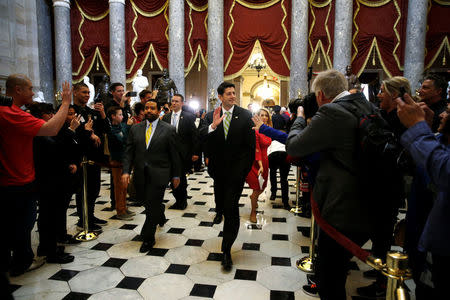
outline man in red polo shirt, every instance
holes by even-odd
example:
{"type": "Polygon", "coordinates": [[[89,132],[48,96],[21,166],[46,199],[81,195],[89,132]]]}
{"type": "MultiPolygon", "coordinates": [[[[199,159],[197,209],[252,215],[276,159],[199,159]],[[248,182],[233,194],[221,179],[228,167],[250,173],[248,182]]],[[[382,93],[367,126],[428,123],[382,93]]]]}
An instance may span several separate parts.
{"type": "Polygon", "coordinates": [[[34,185],[35,175],[32,144],[34,136],[52,136],[56,135],[64,123],[66,118],[71,100],[71,93],[70,84],[66,82],[62,87],[62,103],[60,109],[52,119],[47,122],[36,118],[20,109],[23,105],[31,103],[33,95],[32,84],[29,78],[22,74],[13,74],[8,77],[6,83],[6,94],[13,98],[12,106],[0,106],[0,192],[4,214],[1,219],[1,227],[6,235],[1,246],[2,251],[0,256],[2,272],[10,271],[10,276],[16,276],[25,272],[32,265],[34,256],[31,246],[31,233],[36,217],[36,204],[37,196],[34,185]]]}

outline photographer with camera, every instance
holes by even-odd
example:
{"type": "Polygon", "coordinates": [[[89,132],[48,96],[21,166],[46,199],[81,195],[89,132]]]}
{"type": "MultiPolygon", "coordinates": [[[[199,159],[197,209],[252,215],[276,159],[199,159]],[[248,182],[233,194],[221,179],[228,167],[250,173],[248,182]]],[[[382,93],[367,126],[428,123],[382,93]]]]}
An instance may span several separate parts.
{"type": "MultiPolygon", "coordinates": [[[[358,245],[362,246],[367,240],[372,227],[369,208],[361,198],[358,192],[358,177],[356,173],[359,167],[356,155],[358,143],[356,133],[358,121],[352,113],[334,101],[349,102],[361,112],[369,114],[373,111],[370,104],[361,93],[351,94],[347,91],[348,85],[345,75],[335,70],[329,70],[319,74],[312,85],[316,96],[319,109],[307,126],[303,107],[298,107],[298,115],[291,128],[285,148],[290,156],[303,157],[314,153],[321,152],[320,164],[314,187],[313,194],[322,218],[329,224],[358,245]]],[[[346,299],[345,285],[347,274],[347,267],[352,255],[324,231],[320,227],[318,241],[318,257],[315,270],[321,299],[346,299]]]]}

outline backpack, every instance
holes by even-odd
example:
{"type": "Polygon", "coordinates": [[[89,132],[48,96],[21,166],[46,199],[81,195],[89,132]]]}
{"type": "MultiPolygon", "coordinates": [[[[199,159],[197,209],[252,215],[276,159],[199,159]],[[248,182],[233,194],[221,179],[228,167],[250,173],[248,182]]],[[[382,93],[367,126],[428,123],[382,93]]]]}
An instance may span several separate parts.
{"type": "Polygon", "coordinates": [[[356,131],[357,139],[357,148],[356,152],[357,158],[357,174],[359,190],[365,198],[369,197],[376,201],[381,197],[385,196],[387,191],[401,187],[399,180],[399,170],[397,166],[397,159],[401,150],[399,142],[387,122],[384,120],[379,111],[373,104],[368,103],[371,107],[371,111],[367,114],[363,112],[351,101],[336,101],[336,103],[354,115],[358,122],[356,131]]]}

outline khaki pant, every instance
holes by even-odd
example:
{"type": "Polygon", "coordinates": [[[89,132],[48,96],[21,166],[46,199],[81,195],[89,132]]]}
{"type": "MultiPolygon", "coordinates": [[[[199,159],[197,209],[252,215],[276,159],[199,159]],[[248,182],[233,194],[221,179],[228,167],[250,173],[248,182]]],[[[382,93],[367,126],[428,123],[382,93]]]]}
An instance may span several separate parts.
{"type": "Polygon", "coordinates": [[[114,183],[114,190],[116,209],[117,215],[121,215],[126,214],[127,207],[126,204],[127,187],[122,184],[122,180],[121,180],[123,168],[122,167],[122,163],[118,161],[111,161],[113,181],[114,183]]]}

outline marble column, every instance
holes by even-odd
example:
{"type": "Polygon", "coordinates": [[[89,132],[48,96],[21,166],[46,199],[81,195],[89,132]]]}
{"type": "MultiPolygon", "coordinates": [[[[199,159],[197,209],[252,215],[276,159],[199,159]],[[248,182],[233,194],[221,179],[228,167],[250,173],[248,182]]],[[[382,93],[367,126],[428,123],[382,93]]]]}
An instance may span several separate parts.
{"type": "Polygon", "coordinates": [[[184,60],[185,55],[184,54],[184,40],[184,0],[170,0],[169,3],[169,72],[170,76],[174,81],[179,93],[183,95],[185,94],[184,60]]]}
{"type": "Polygon", "coordinates": [[[419,80],[422,78],[424,70],[425,44],[427,20],[427,8],[428,2],[420,0],[409,0],[408,7],[406,38],[405,50],[404,75],[410,82],[411,87],[413,91],[420,86],[419,80]]]}
{"type": "Polygon", "coordinates": [[[43,92],[46,102],[53,102],[54,98],[53,65],[53,50],[51,12],[51,7],[46,0],[36,0],[36,7],[37,20],[38,34],[39,63],[40,85],[40,90],[43,92]]]}
{"type": "Polygon", "coordinates": [[[352,41],[353,0],[335,0],[335,17],[334,40],[333,63],[333,68],[345,74],[346,70],[346,66],[351,65],[352,41]]]}
{"type": "Polygon", "coordinates": [[[289,102],[288,87],[289,87],[288,82],[287,80],[281,80],[280,83],[280,106],[282,106],[287,107],[289,102]]]}
{"type": "MultiPolygon", "coordinates": [[[[207,80],[207,92],[208,98],[212,89],[217,98],[217,87],[223,82],[224,74],[224,62],[223,55],[224,57],[223,13],[223,0],[210,0],[208,3],[208,57],[207,80]]],[[[214,108],[209,107],[206,109],[210,110],[214,108]]]]}
{"type": "Polygon", "coordinates": [[[292,0],[292,7],[291,11],[292,15],[291,22],[291,48],[290,71],[290,81],[289,98],[291,99],[297,97],[297,90],[301,89],[304,96],[307,92],[307,71],[308,51],[307,47],[308,43],[308,8],[309,10],[308,0],[292,0]]]}
{"type": "Polygon", "coordinates": [[[110,83],[119,82],[126,85],[126,79],[125,46],[125,0],[109,0],[109,26],[110,48],[110,83]]]}
{"type": "Polygon", "coordinates": [[[70,15],[70,0],[53,0],[54,18],[55,46],[55,58],[56,80],[56,89],[57,91],[61,90],[62,83],[66,81],[72,82],[72,67],[71,44],[70,15]]]}

